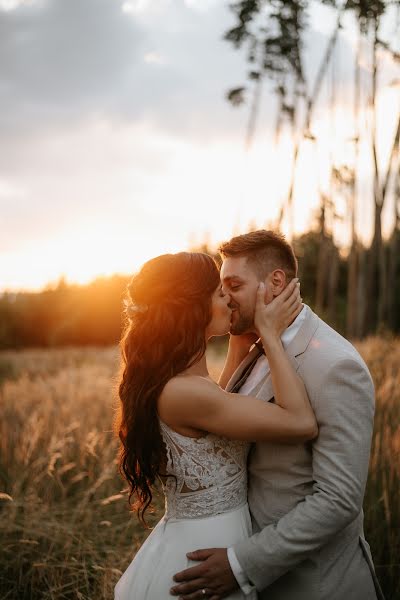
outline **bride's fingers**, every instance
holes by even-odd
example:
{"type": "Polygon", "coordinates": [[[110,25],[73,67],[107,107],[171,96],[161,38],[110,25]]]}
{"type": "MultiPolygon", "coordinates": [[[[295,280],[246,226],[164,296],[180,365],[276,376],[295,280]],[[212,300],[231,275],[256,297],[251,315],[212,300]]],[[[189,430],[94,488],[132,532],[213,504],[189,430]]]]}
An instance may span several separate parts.
{"type": "Polygon", "coordinates": [[[258,286],[256,297],[256,311],[257,309],[258,308],[262,308],[265,304],[265,284],[261,281],[258,286]]]}
{"type": "Polygon", "coordinates": [[[285,302],[289,299],[296,288],[297,282],[299,281],[298,278],[293,278],[286,287],[278,297],[283,301],[281,302],[285,302]]]}
{"type": "Polygon", "coordinates": [[[290,316],[290,320],[293,321],[300,313],[303,307],[301,302],[299,305],[295,307],[295,308],[292,312],[290,316]]]}
{"type": "Polygon", "coordinates": [[[298,292],[293,297],[287,307],[289,311],[292,311],[293,310],[300,305],[301,305],[302,301],[302,296],[301,298],[300,290],[298,290],[298,292]]]}
{"type": "MultiPolygon", "coordinates": [[[[298,280],[298,278],[293,278],[281,293],[273,299],[272,304],[276,306],[280,305],[282,310],[284,310],[286,314],[290,315],[301,298],[300,297],[300,290],[298,280]]],[[[265,305],[265,283],[260,282],[257,290],[256,301],[256,311],[262,309],[265,305]]]]}
{"type": "Polygon", "coordinates": [[[302,298],[300,292],[300,290],[297,290],[295,294],[294,293],[290,300],[288,300],[286,304],[286,308],[287,312],[291,314],[294,311],[300,306],[302,305],[302,298]]]}
{"type": "Polygon", "coordinates": [[[300,288],[298,284],[290,296],[286,301],[285,304],[289,309],[296,304],[299,300],[301,296],[300,295],[300,288]]]}

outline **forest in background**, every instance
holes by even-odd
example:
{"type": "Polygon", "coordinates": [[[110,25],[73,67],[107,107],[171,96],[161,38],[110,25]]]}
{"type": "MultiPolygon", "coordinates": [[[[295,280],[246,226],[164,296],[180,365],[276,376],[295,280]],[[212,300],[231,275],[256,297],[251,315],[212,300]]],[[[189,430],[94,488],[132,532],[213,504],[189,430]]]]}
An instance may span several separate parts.
{"type": "MultiPolygon", "coordinates": [[[[241,84],[227,91],[226,98],[233,106],[248,105],[249,110],[245,141],[246,152],[251,149],[258,130],[263,126],[261,119],[265,90],[275,99],[276,110],[267,117],[274,120],[274,140],[277,151],[284,136],[290,139],[291,151],[283,158],[291,168],[274,227],[280,231],[285,224],[299,255],[304,296],[319,313],[351,339],[361,338],[378,331],[398,331],[400,230],[400,4],[398,0],[237,0],[230,5],[235,21],[223,38],[237,50],[245,54],[248,68],[241,84]],[[301,206],[304,196],[298,194],[299,184],[305,175],[301,167],[308,150],[312,152],[319,210],[318,234],[309,233],[296,240],[293,235],[296,205],[301,206]],[[339,226],[347,231],[347,258],[340,258],[335,235],[339,226]],[[367,215],[372,217],[372,234],[366,243],[361,218],[367,215]],[[324,177],[317,159],[329,147],[324,177]],[[312,52],[312,39],[322,30],[324,42],[312,52]],[[390,233],[383,234],[383,213],[390,212],[390,233]],[[315,10],[326,22],[322,28],[311,18],[315,10]],[[389,94],[394,100],[393,109],[388,109],[389,94]],[[383,131],[388,135],[384,145],[380,136],[383,131]],[[338,133],[345,120],[345,127],[338,133]]],[[[265,172],[267,181],[268,167],[266,163],[265,172]]]]}
{"type": "MultiPolygon", "coordinates": [[[[115,275],[111,277],[98,279],[86,285],[71,285],[60,279],[57,285],[34,293],[4,293],[0,298],[0,349],[17,349],[25,347],[40,347],[109,345],[118,343],[124,323],[123,302],[129,276],[115,275]]],[[[392,234],[396,237],[385,244],[388,268],[392,269],[388,275],[387,316],[384,322],[377,319],[377,296],[374,292],[369,296],[364,293],[352,316],[349,312],[349,259],[343,256],[331,237],[322,231],[320,224],[313,230],[294,239],[293,244],[299,263],[299,272],[303,300],[333,327],[352,339],[360,339],[372,333],[399,333],[400,326],[400,235],[397,231],[392,234]],[[357,328],[349,317],[356,320],[357,328]],[[373,312],[367,312],[369,304],[373,312]]],[[[360,265],[367,273],[371,249],[359,249],[360,265]]],[[[192,250],[207,252],[218,258],[216,254],[206,244],[192,250]]]]}
{"type": "MultiPolygon", "coordinates": [[[[283,137],[289,135],[291,150],[285,159],[290,168],[290,175],[277,218],[265,227],[287,232],[298,258],[303,298],[320,316],[349,339],[360,339],[376,333],[391,332],[397,334],[400,329],[400,100],[397,96],[400,85],[400,0],[236,0],[228,6],[236,21],[223,38],[237,50],[246,53],[248,69],[241,84],[226,91],[226,99],[234,106],[248,104],[249,110],[245,139],[245,149],[250,152],[260,121],[264,84],[276,102],[275,143],[277,150],[283,137]],[[318,184],[318,208],[313,227],[301,235],[294,236],[294,209],[304,198],[299,194],[298,185],[302,178],[301,164],[307,148],[311,146],[317,154],[329,148],[326,182],[322,184],[317,162],[314,169],[318,184]],[[311,56],[307,49],[313,34],[311,15],[316,8],[330,11],[330,24],[317,55],[311,56]],[[331,133],[340,122],[337,112],[340,106],[346,110],[346,130],[337,148],[331,133]],[[372,234],[366,243],[360,217],[368,213],[372,219],[372,234]],[[387,208],[391,214],[390,231],[383,236],[382,215],[387,208]],[[385,101],[389,92],[396,97],[396,108],[390,112],[385,101]],[[339,221],[342,231],[347,230],[347,242],[339,244],[337,230],[339,221]],[[344,38],[348,42],[345,66],[339,50],[344,38]],[[381,129],[387,130],[386,148],[382,147],[379,136],[381,129]],[[321,130],[318,121],[331,122],[331,129],[321,130]],[[385,108],[384,121],[380,109],[382,103],[385,108]],[[365,181],[366,164],[370,178],[365,181]],[[346,78],[346,90],[341,84],[346,78]]],[[[96,280],[85,286],[67,284],[62,278],[56,286],[37,293],[3,293],[0,297],[0,349],[78,345],[106,345],[118,342],[122,326],[122,302],[128,276],[115,275],[96,280]]],[[[269,202],[267,187],[268,164],[266,167],[266,208],[269,202]]],[[[198,250],[215,253],[204,243],[198,250]]]]}

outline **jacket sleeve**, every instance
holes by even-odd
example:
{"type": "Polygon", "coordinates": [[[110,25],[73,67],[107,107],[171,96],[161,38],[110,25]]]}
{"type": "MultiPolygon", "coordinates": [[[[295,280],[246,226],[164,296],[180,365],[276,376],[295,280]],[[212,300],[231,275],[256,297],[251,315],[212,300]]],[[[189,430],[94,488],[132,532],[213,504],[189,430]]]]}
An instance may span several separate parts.
{"type": "Polygon", "coordinates": [[[322,379],[322,386],[313,399],[313,406],[319,427],[319,434],[312,446],[313,492],[275,523],[267,526],[258,533],[234,546],[234,551],[249,580],[254,583],[258,590],[262,590],[328,542],[356,518],[362,508],[363,499],[367,477],[374,416],[374,388],[367,367],[355,359],[349,358],[336,363],[322,379]]]}

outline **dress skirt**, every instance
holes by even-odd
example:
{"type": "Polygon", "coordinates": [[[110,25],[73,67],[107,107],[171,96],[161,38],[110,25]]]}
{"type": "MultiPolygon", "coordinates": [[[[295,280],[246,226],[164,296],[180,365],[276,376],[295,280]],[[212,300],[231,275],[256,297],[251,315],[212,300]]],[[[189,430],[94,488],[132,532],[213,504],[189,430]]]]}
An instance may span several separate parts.
{"type": "MultiPolygon", "coordinates": [[[[213,516],[198,518],[187,518],[183,519],[163,517],[157,524],[117,583],[115,590],[115,600],[172,600],[170,593],[170,588],[177,584],[173,580],[174,574],[198,563],[187,558],[186,553],[194,550],[217,547],[229,547],[250,536],[252,531],[250,514],[247,503],[231,511],[213,516]]],[[[234,593],[228,596],[229,600],[256,600],[256,594],[245,596],[239,589],[234,593]]]]}

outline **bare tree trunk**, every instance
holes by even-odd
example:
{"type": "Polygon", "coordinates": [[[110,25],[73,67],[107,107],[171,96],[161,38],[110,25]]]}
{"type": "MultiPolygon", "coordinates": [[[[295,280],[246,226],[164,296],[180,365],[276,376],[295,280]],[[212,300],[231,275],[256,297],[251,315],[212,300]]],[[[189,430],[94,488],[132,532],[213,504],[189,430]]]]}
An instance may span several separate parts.
{"type": "Polygon", "coordinates": [[[336,325],[337,315],[337,290],[339,270],[339,257],[337,249],[332,240],[330,244],[328,277],[327,288],[328,295],[327,302],[327,319],[329,323],[336,325]]]}
{"type": "MultiPolygon", "coordinates": [[[[374,189],[375,211],[375,224],[373,241],[371,247],[371,275],[369,279],[369,305],[374,302],[372,294],[375,287],[375,295],[378,299],[377,311],[375,324],[381,327],[386,325],[388,321],[388,268],[385,253],[385,249],[382,238],[381,216],[392,176],[392,171],[399,154],[400,140],[400,114],[398,121],[395,135],[384,180],[381,186],[379,175],[378,163],[376,145],[376,105],[375,105],[377,81],[377,61],[378,31],[379,22],[376,18],[374,33],[373,58],[372,89],[373,126],[372,135],[372,145],[374,164],[374,189]]],[[[368,312],[372,317],[373,311],[370,307],[368,312]]]]}
{"type": "Polygon", "coordinates": [[[283,119],[283,115],[285,100],[285,91],[284,78],[281,83],[277,88],[276,92],[278,95],[278,105],[276,121],[275,130],[275,137],[274,142],[276,146],[279,142],[280,136],[283,119]]]}
{"type": "Polygon", "coordinates": [[[400,250],[400,161],[394,193],[394,226],[389,245],[389,269],[388,304],[388,322],[391,330],[398,332],[400,328],[400,250]]]}
{"type": "Polygon", "coordinates": [[[381,294],[381,276],[380,272],[382,267],[381,255],[382,251],[381,217],[382,207],[376,203],[375,206],[375,215],[374,234],[371,246],[368,251],[367,278],[367,293],[365,317],[365,324],[364,328],[366,334],[375,332],[379,323],[378,318],[378,306],[381,306],[380,302],[381,294]]]}
{"type": "Polygon", "coordinates": [[[346,327],[347,336],[351,338],[358,337],[357,316],[357,310],[359,310],[358,297],[358,289],[359,267],[358,254],[357,241],[353,238],[348,259],[347,290],[347,304],[346,327]]]}
{"type": "Polygon", "coordinates": [[[324,309],[326,296],[325,292],[326,288],[327,256],[326,224],[326,197],[321,194],[321,209],[319,223],[320,224],[319,231],[319,241],[318,258],[316,278],[315,307],[317,313],[321,313],[324,309]]]}
{"type": "Polygon", "coordinates": [[[321,62],[312,91],[308,96],[305,119],[303,128],[294,145],[294,149],[292,161],[291,176],[289,188],[287,196],[281,211],[280,221],[281,220],[286,206],[289,210],[292,210],[294,190],[295,177],[301,141],[305,135],[310,133],[310,125],[314,107],[319,95],[322,85],[325,76],[336,44],[341,25],[341,20],[344,9],[343,5],[338,12],[337,20],[335,28],[330,38],[324,55],[321,62]]]}
{"type": "Polygon", "coordinates": [[[250,149],[253,139],[258,116],[261,98],[262,84],[262,77],[260,73],[259,78],[255,80],[254,94],[248,122],[247,127],[245,141],[245,148],[247,152],[250,149]]]}
{"type": "Polygon", "coordinates": [[[381,219],[383,204],[383,200],[382,189],[380,184],[376,137],[376,107],[377,73],[378,68],[377,61],[378,30],[379,24],[378,19],[374,19],[374,35],[372,52],[372,82],[371,99],[372,121],[371,141],[374,171],[374,183],[373,187],[374,203],[374,231],[373,238],[369,252],[369,258],[367,282],[367,305],[365,319],[365,329],[366,333],[374,332],[379,324],[383,323],[385,308],[385,285],[386,281],[385,270],[384,250],[382,242],[381,219]]]}
{"type": "Polygon", "coordinates": [[[365,326],[366,304],[367,306],[366,298],[366,294],[368,275],[368,251],[364,248],[358,248],[358,269],[357,290],[358,306],[356,324],[356,338],[361,338],[366,334],[365,326]]]}
{"type": "Polygon", "coordinates": [[[358,299],[358,279],[359,275],[358,260],[358,245],[356,229],[357,182],[357,172],[359,149],[359,114],[360,92],[360,69],[361,47],[361,33],[359,33],[354,75],[355,79],[354,86],[354,166],[352,182],[350,189],[349,207],[350,217],[351,235],[350,250],[348,258],[347,299],[346,332],[348,337],[353,338],[358,337],[357,312],[359,306],[358,299]]]}

